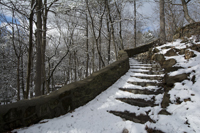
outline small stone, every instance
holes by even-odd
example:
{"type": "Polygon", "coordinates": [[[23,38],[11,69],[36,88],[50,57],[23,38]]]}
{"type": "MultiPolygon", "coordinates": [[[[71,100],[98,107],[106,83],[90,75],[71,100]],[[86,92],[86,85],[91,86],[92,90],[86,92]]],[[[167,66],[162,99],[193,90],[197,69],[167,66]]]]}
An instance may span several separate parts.
{"type": "Polygon", "coordinates": [[[158,53],[160,51],[156,48],[154,48],[153,51],[153,53],[158,53]]]}
{"type": "Polygon", "coordinates": [[[185,52],[185,59],[189,59],[196,56],[193,51],[187,50],[185,52]]]}
{"type": "Polygon", "coordinates": [[[123,133],[129,133],[128,129],[124,128],[122,132],[123,133]]]}
{"type": "Polygon", "coordinates": [[[171,115],[171,113],[170,113],[164,109],[163,109],[157,114],[166,115],[171,115]]]}

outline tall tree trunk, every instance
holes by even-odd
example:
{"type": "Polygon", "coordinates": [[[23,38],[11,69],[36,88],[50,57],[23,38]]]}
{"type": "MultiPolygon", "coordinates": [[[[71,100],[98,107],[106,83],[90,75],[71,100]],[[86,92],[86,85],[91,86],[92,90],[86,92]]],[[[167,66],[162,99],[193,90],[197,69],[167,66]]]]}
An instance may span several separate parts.
{"type": "Polygon", "coordinates": [[[89,50],[89,39],[88,41],[89,37],[88,32],[89,31],[88,22],[88,16],[86,12],[86,54],[87,58],[86,65],[86,77],[88,77],[89,61],[89,52],[88,54],[89,50]]]}
{"type": "Polygon", "coordinates": [[[74,81],[77,81],[77,66],[76,55],[76,51],[74,51],[73,58],[74,62],[73,60],[74,64],[74,81]]]}
{"type": "Polygon", "coordinates": [[[44,0],[44,8],[43,23],[43,28],[42,43],[42,49],[41,53],[42,57],[42,75],[43,89],[43,95],[45,92],[45,87],[47,90],[48,83],[46,81],[46,77],[45,62],[45,57],[46,43],[46,38],[47,24],[47,17],[48,13],[47,4],[47,0],[44,0]]]}
{"type": "MultiPolygon", "coordinates": [[[[102,56],[100,57],[99,55],[99,71],[102,67],[102,59],[103,60],[102,56]]],[[[102,53],[101,48],[101,33],[99,37],[99,43],[98,41],[99,47],[99,52],[102,53]]],[[[105,67],[105,63],[104,66],[103,67],[105,67]]]]}
{"type": "Polygon", "coordinates": [[[23,53],[21,56],[21,86],[23,94],[23,98],[25,99],[26,93],[25,94],[24,83],[24,76],[23,71],[24,73],[23,64],[24,66],[23,57],[23,53]]]}
{"type": "Polygon", "coordinates": [[[187,2],[185,0],[181,0],[182,2],[182,3],[184,14],[185,19],[189,22],[187,23],[195,23],[195,22],[190,16],[188,12],[187,3],[189,2],[192,0],[188,0],[187,2]]]}
{"type": "Polygon", "coordinates": [[[136,0],[134,0],[134,49],[136,46],[136,33],[137,35],[136,30],[136,0]]]}
{"type": "Polygon", "coordinates": [[[121,13],[116,1],[115,2],[115,6],[116,6],[119,17],[120,21],[119,19],[120,23],[119,21],[120,31],[119,30],[120,41],[121,49],[124,49],[123,41],[122,34],[122,20],[121,13]]]}
{"type": "Polygon", "coordinates": [[[107,48],[108,55],[108,59],[107,60],[109,65],[110,61],[110,54],[111,40],[111,35],[109,23],[108,16],[106,20],[107,20],[107,25],[108,39],[108,50],[107,48]]]}
{"type": "Polygon", "coordinates": [[[166,39],[165,28],[165,20],[164,5],[165,4],[164,0],[160,0],[160,43],[162,44],[166,43],[166,39]]]}
{"type": "Polygon", "coordinates": [[[42,13],[42,2],[41,0],[37,0],[37,46],[36,61],[36,70],[35,85],[35,96],[40,96],[41,94],[41,89],[42,77],[41,79],[42,75],[42,50],[43,52],[42,47],[42,17],[41,19],[42,13]]]}
{"type": "Polygon", "coordinates": [[[17,66],[17,91],[18,89],[17,98],[18,102],[20,99],[20,59],[18,57],[17,66]]]}
{"type": "Polygon", "coordinates": [[[92,46],[92,73],[96,72],[95,71],[95,49],[94,42],[95,44],[94,39],[92,39],[92,43],[93,41],[92,46]]]}
{"type": "Polygon", "coordinates": [[[33,20],[34,12],[33,14],[34,9],[33,11],[33,6],[35,2],[35,0],[32,0],[31,3],[31,10],[32,8],[29,20],[29,43],[28,58],[28,65],[27,70],[26,85],[26,94],[25,99],[28,99],[29,92],[30,86],[30,80],[31,70],[32,56],[33,42],[32,44],[33,36],[32,38],[33,34],[32,36],[33,32],[33,20]]]}

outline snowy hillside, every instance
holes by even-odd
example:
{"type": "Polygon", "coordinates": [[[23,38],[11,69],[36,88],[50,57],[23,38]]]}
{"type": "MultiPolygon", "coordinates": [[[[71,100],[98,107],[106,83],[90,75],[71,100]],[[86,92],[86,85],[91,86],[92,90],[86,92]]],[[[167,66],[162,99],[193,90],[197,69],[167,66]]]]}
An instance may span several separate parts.
{"type": "MultiPolygon", "coordinates": [[[[200,102],[200,54],[198,51],[191,49],[191,47],[200,45],[200,42],[195,42],[195,38],[191,36],[187,41],[183,42],[182,40],[175,40],[174,42],[159,46],[156,48],[159,50],[158,54],[166,54],[170,50],[174,48],[181,50],[182,49],[188,50],[193,52],[193,56],[187,59],[185,53],[180,55],[177,51],[174,56],[165,56],[166,59],[176,59],[176,64],[172,67],[181,67],[175,71],[167,73],[170,76],[174,76],[186,73],[188,78],[180,82],[176,82],[173,87],[169,90],[168,94],[170,94],[170,101],[169,106],[165,108],[169,115],[158,114],[162,110],[161,103],[163,99],[164,93],[159,94],[155,95],[148,95],[136,94],[125,91],[120,90],[119,88],[137,88],[141,89],[153,90],[158,91],[159,87],[152,86],[148,86],[144,87],[132,84],[129,82],[152,82],[152,80],[142,79],[136,76],[142,76],[146,75],[141,73],[140,74],[141,70],[132,68],[114,84],[94,99],[84,106],[80,107],[68,114],[61,116],[57,118],[44,120],[39,123],[26,128],[14,130],[14,132],[25,133],[72,133],[122,133],[123,130],[126,129],[131,133],[143,133],[147,132],[145,128],[146,127],[157,130],[167,133],[181,133],[185,132],[190,133],[196,133],[200,132],[200,102]],[[153,122],[148,121],[143,124],[123,119],[107,111],[111,110],[132,112],[139,116],[141,114],[148,115],[153,122]],[[134,106],[121,101],[115,98],[125,98],[123,97],[134,98],[138,98],[143,99],[147,101],[153,99],[154,99],[156,106],[150,106],[144,107],[134,106]],[[138,73],[133,73],[133,71],[138,71],[138,73]]],[[[134,59],[135,58],[130,58],[130,66],[133,65],[142,64],[134,59]]],[[[153,82],[159,83],[160,81],[154,81],[153,82]]],[[[164,76],[162,73],[160,76],[164,76]]]]}

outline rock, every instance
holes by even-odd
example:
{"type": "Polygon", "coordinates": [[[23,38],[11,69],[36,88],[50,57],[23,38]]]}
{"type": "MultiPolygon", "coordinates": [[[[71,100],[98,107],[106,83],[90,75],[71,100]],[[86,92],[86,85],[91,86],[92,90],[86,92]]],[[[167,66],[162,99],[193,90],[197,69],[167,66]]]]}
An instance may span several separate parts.
{"type": "Polygon", "coordinates": [[[159,53],[157,52],[161,51],[156,48],[154,48],[153,51],[153,53],[159,53]]]}
{"type": "Polygon", "coordinates": [[[191,80],[193,83],[193,85],[196,81],[196,77],[197,76],[193,75],[191,80]]]}
{"type": "Polygon", "coordinates": [[[189,47],[193,50],[200,52],[200,45],[198,44],[199,45],[194,45],[191,47],[189,47]]]}
{"type": "Polygon", "coordinates": [[[154,54],[151,59],[156,61],[162,65],[165,60],[165,58],[163,54],[154,54]]]}
{"type": "Polygon", "coordinates": [[[182,55],[185,54],[185,49],[181,49],[178,54],[182,55]]]}
{"type": "Polygon", "coordinates": [[[179,43],[187,43],[189,40],[187,38],[183,38],[181,42],[179,43]]]}
{"type": "Polygon", "coordinates": [[[174,86],[174,83],[178,82],[182,82],[184,80],[188,79],[188,74],[184,73],[182,74],[181,74],[174,76],[170,76],[166,74],[164,77],[164,78],[163,82],[167,85],[165,86],[172,87],[174,86]]]}
{"type": "Polygon", "coordinates": [[[170,46],[166,46],[164,47],[160,48],[162,49],[168,49],[173,47],[170,46]]]}
{"type": "Polygon", "coordinates": [[[177,55],[176,51],[178,50],[174,49],[170,49],[170,50],[166,52],[165,56],[170,56],[168,57],[173,56],[177,55]]]}
{"type": "Polygon", "coordinates": [[[176,70],[183,68],[181,67],[167,67],[169,68],[165,68],[165,72],[170,73],[168,72],[178,71],[176,70]]]}
{"type": "Polygon", "coordinates": [[[122,132],[123,133],[129,133],[128,129],[124,128],[122,132]]]}
{"type": "Polygon", "coordinates": [[[157,114],[164,115],[170,115],[172,114],[167,111],[168,110],[163,109],[157,114]]]}
{"type": "Polygon", "coordinates": [[[191,101],[191,98],[186,98],[188,99],[184,99],[184,103],[185,102],[191,101]]]}
{"type": "Polygon", "coordinates": [[[167,93],[169,92],[165,92],[164,96],[163,97],[163,101],[162,99],[161,106],[163,108],[167,108],[165,107],[169,106],[170,100],[170,94],[167,93]]]}
{"type": "Polygon", "coordinates": [[[193,51],[187,50],[185,52],[185,59],[189,59],[196,56],[193,51]]]}
{"type": "Polygon", "coordinates": [[[164,109],[163,109],[157,114],[166,115],[171,115],[171,113],[170,113],[164,109]]]}
{"type": "Polygon", "coordinates": [[[166,59],[163,63],[162,67],[166,69],[167,68],[171,67],[177,63],[178,62],[174,59],[168,59],[167,61],[166,59]]]}

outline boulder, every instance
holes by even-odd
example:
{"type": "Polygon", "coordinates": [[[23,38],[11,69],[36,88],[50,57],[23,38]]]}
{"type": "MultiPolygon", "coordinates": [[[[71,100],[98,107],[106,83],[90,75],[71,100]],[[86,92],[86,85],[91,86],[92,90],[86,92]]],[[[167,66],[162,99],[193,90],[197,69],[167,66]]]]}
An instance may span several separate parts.
{"type": "Polygon", "coordinates": [[[185,49],[181,49],[178,54],[182,55],[185,54],[185,49]]]}
{"type": "Polygon", "coordinates": [[[165,56],[170,56],[168,57],[173,56],[177,55],[176,51],[178,50],[174,49],[170,49],[170,50],[166,52],[165,56]]]}
{"type": "Polygon", "coordinates": [[[167,93],[169,92],[165,92],[163,98],[162,102],[161,103],[161,107],[163,108],[167,108],[165,107],[169,106],[170,100],[170,94],[167,93]]]}
{"type": "Polygon", "coordinates": [[[174,71],[178,71],[176,70],[183,68],[181,67],[166,67],[165,70],[166,73],[173,72],[174,71]]]}
{"type": "Polygon", "coordinates": [[[171,67],[177,63],[177,61],[176,60],[172,58],[172,59],[165,60],[162,65],[162,67],[166,69],[167,68],[171,67]]]}
{"type": "Polygon", "coordinates": [[[165,60],[165,58],[163,54],[154,54],[151,59],[154,60],[162,65],[165,60]]]}
{"type": "Polygon", "coordinates": [[[185,59],[189,60],[191,58],[196,56],[193,51],[187,50],[185,52],[185,59]]]}
{"type": "Polygon", "coordinates": [[[164,77],[163,83],[167,86],[170,87],[172,87],[174,86],[174,83],[178,82],[182,82],[184,80],[188,79],[188,74],[186,73],[184,73],[182,74],[177,75],[173,76],[169,76],[167,73],[164,77]]]}

